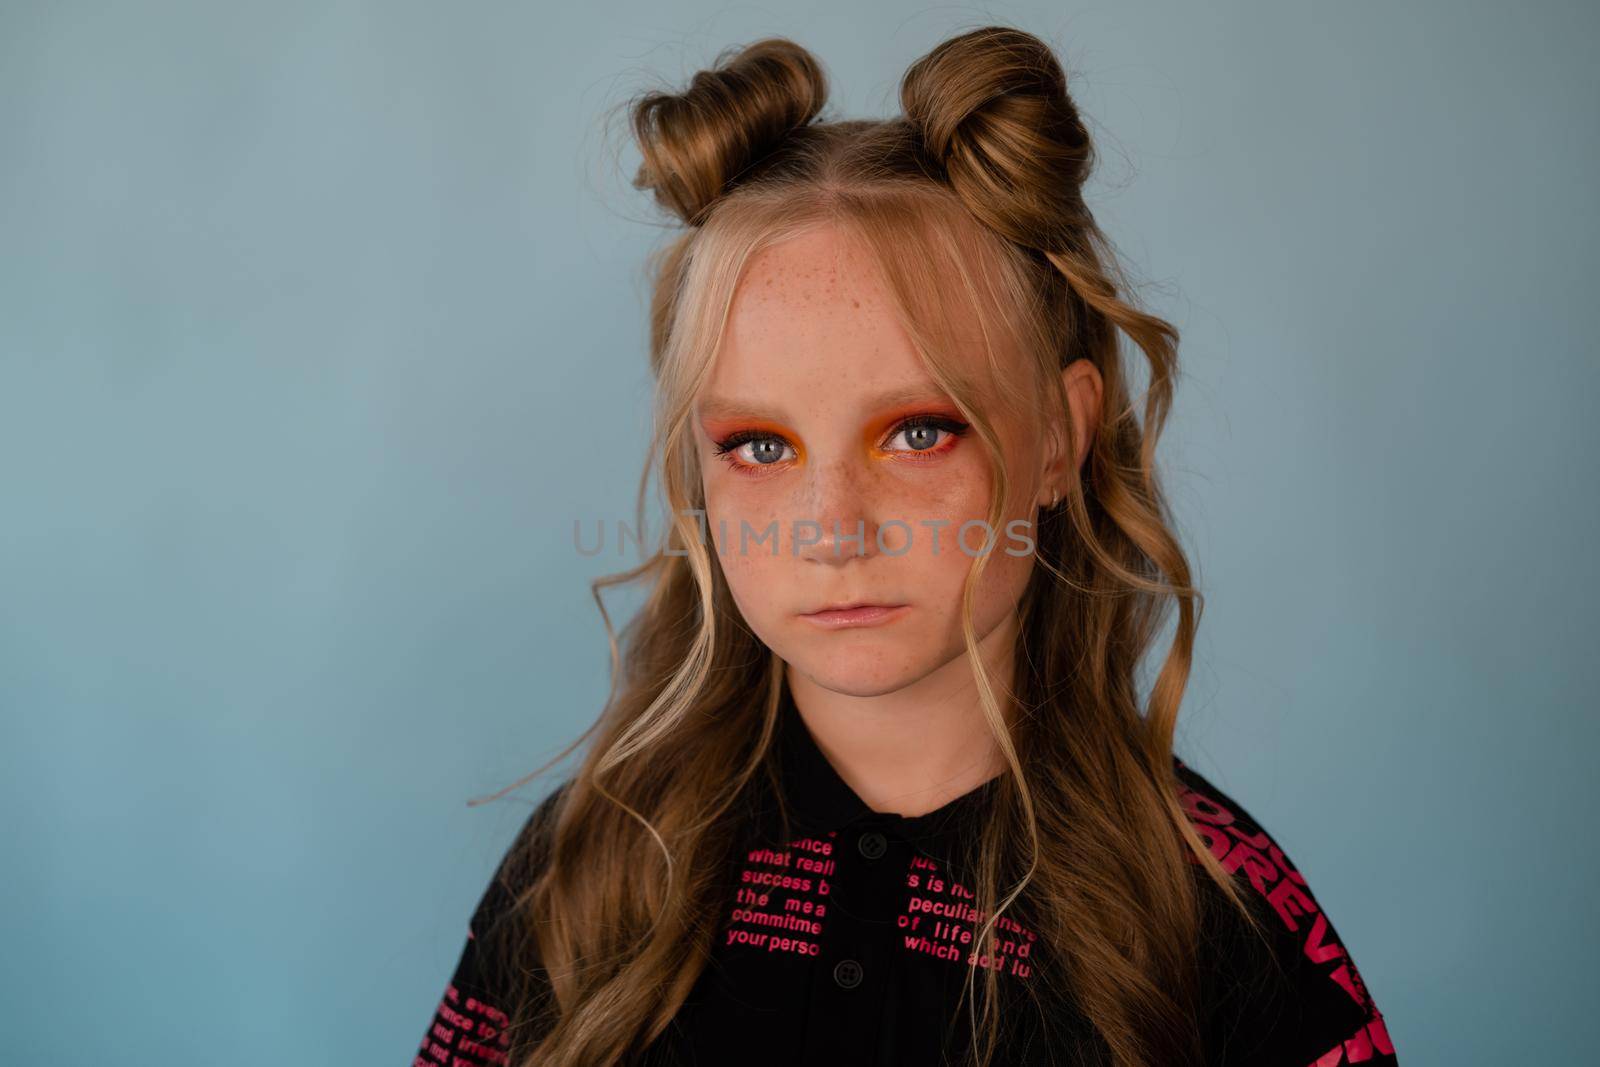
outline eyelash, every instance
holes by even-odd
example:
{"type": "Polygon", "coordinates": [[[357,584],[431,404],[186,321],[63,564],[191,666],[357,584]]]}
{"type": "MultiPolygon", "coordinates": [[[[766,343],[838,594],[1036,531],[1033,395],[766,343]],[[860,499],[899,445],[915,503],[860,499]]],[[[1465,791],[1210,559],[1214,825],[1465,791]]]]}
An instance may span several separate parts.
{"type": "MultiPolygon", "coordinates": [[[[714,452],[731,468],[741,474],[759,473],[764,468],[780,466],[783,461],[771,464],[749,464],[737,458],[734,453],[741,446],[752,441],[774,440],[787,442],[779,435],[769,431],[753,430],[740,430],[715,443],[714,452]]],[[[937,415],[914,415],[903,420],[896,425],[889,436],[890,440],[909,429],[932,428],[944,431],[952,438],[961,438],[969,428],[969,424],[937,415]]],[[[929,449],[891,450],[911,456],[928,458],[948,452],[952,446],[946,447],[942,442],[929,449]]]]}

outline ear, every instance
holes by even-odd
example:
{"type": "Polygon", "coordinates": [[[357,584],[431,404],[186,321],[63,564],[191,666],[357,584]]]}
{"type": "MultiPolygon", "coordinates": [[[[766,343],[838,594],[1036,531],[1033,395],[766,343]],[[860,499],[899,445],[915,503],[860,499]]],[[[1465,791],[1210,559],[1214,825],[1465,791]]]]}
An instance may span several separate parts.
{"type": "Polygon", "coordinates": [[[1069,407],[1072,439],[1067,441],[1068,420],[1063,416],[1053,421],[1046,456],[1039,507],[1050,507],[1052,492],[1063,497],[1073,469],[1080,470],[1091,449],[1101,416],[1103,382],[1097,367],[1087,357],[1070,361],[1060,372],[1069,407]]]}

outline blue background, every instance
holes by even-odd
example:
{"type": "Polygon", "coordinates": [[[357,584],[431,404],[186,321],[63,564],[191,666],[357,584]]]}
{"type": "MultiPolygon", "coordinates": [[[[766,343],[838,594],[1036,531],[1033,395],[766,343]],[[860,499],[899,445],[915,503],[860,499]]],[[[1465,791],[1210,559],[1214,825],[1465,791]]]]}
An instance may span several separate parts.
{"type": "Polygon", "coordinates": [[[1162,453],[1183,536],[1208,597],[1180,751],[1262,819],[1300,865],[1361,966],[1407,1065],[1587,1062],[1600,1040],[1595,981],[1597,589],[1596,338],[1597,9],[1591,4],[1008,4],[980,7],[826,3],[803,15],[778,4],[9,4],[0,8],[0,796],[4,804],[0,1008],[7,1063],[408,1064],[460,948],[468,910],[547,777],[504,803],[466,807],[545,760],[592,720],[607,692],[608,649],[586,582],[631,560],[574,554],[573,517],[626,517],[648,441],[642,260],[662,222],[626,183],[634,157],[610,108],[660,77],[676,84],[726,45],[784,32],[816,51],[834,79],[837,114],[890,114],[904,66],[949,34],[994,20],[1026,27],[1058,45],[1105,153],[1092,203],[1183,339],[1178,412],[1162,453]]]}

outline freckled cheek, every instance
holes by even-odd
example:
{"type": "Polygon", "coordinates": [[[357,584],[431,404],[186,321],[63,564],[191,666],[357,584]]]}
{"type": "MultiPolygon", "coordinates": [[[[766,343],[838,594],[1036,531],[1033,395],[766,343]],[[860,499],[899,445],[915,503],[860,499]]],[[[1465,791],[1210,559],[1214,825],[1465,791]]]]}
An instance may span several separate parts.
{"type": "Polygon", "coordinates": [[[1004,549],[1020,550],[1022,546],[1002,533],[981,583],[976,600],[976,609],[981,613],[997,610],[1009,610],[1019,602],[1025,591],[1036,561],[1032,554],[1010,555],[1004,549]]]}
{"type": "MultiPolygon", "coordinates": [[[[969,570],[978,562],[973,556],[956,549],[953,553],[942,548],[938,558],[920,558],[910,564],[916,598],[927,624],[953,649],[959,646],[962,592],[969,570]]],[[[982,575],[973,601],[973,622],[980,634],[985,633],[1015,608],[1026,588],[1032,559],[1004,556],[1003,549],[1006,542],[1002,539],[982,575]]],[[[974,527],[968,534],[975,553],[981,544],[981,531],[974,527]]]]}
{"type": "Polygon", "coordinates": [[[774,542],[778,543],[781,552],[789,551],[786,512],[771,501],[749,502],[737,499],[737,494],[706,497],[706,535],[710,549],[721,554],[726,569],[737,558],[748,564],[751,557],[771,556],[774,542]]]}
{"type": "Polygon", "coordinates": [[[709,524],[707,531],[708,549],[715,553],[732,590],[742,607],[759,612],[768,601],[783,601],[793,563],[787,537],[776,537],[767,529],[770,519],[762,517],[761,521],[746,517],[750,527],[741,538],[740,519],[737,515],[720,514],[708,508],[709,524]]]}
{"type": "Polygon", "coordinates": [[[729,474],[719,474],[705,483],[705,497],[708,520],[712,523],[721,520],[730,532],[737,533],[741,520],[758,530],[790,510],[791,494],[771,486],[759,484],[742,484],[748,476],[729,474]]]}
{"type": "Polygon", "coordinates": [[[779,641],[783,632],[795,622],[791,614],[812,603],[815,593],[798,580],[804,576],[796,566],[797,561],[783,554],[772,556],[770,544],[749,547],[747,555],[740,555],[736,545],[732,551],[719,557],[732,596],[744,620],[763,641],[779,641]]]}
{"type": "Polygon", "coordinates": [[[937,554],[939,560],[947,560],[952,556],[969,560],[962,552],[962,541],[968,544],[972,553],[980,552],[985,536],[983,523],[987,521],[989,482],[982,472],[953,473],[950,477],[927,481],[913,487],[911,492],[903,494],[894,507],[894,517],[901,518],[911,526],[919,553],[937,554]],[[963,537],[960,527],[969,522],[973,523],[963,537]]]}

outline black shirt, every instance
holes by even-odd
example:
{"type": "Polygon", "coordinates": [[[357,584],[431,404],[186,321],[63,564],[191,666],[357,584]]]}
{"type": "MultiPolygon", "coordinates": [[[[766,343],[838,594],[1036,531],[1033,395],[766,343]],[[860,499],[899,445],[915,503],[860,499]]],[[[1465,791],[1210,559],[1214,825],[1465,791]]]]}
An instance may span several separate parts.
{"type": "MultiPolygon", "coordinates": [[[[957,1006],[977,927],[960,874],[963,836],[973,832],[996,778],[934,811],[914,818],[874,811],[843,781],[821,752],[785,690],[778,746],[782,785],[791,815],[790,838],[781,841],[765,811],[730,874],[724,924],[711,961],[670,1028],[643,1058],[648,1064],[748,1064],[842,1067],[954,1063],[971,1026],[957,1006]]],[[[1241,929],[1210,928],[1201,952],[1208,1063],[1269,1067],[1334,1067],[1344,1063],[1391,1067],[1397,1062],[1380,1012],[1301,874],[1244,809],[1177,758],[1175,762],[1190,819],[1241,884],[1269,899],[1278,968],[1270,965],[1258,941],[1241,929]]],[[[460,959],[414,1061],[414,1067],[488,1067],[508,1062],[503,1030],[509,1006],[479,957],[478,936],[512,899],[502,866],[475,910],[460,959]]],[[[1037,961],[1048,949],[1027,926],[1002,916],[996,958],[975,961],[995,968],[1016,1022],[996,1063],[1043,1067],[1074,1062],[1073,1049],[1098,1041],[1077,1011],[1056,1007],[1045,1018],[1027,1009],[1037,961]]],[[[564,784],[534,811],[522,833],[537,833],[564,784]]]]}

